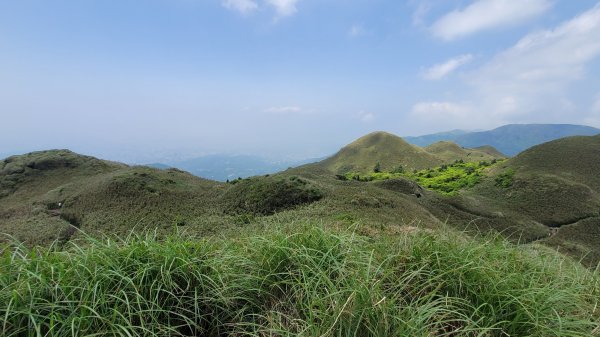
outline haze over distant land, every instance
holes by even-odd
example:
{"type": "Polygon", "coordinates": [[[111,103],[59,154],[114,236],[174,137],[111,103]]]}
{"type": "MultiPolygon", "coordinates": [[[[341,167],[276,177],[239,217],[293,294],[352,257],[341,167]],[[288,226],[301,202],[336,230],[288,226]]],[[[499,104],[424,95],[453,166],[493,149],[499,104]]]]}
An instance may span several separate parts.
{"type": "Polygon", "coordinates": [[[333,1],[199,0],[107,1],[32,1],[0,1],[0,153],[18,153],[51,148],[67,148],[109,159],[143,163],[166,159],[182,160],[209,154],[249,154],[294,160],[327,156],[348,142],[374,130],[385,130],[398,135],[418,135],[455,129],[490,129],[512,123],[568,123],[600,127],[600,6],[597,1],[538,0],[520,1],[483,0],[415,1],[333,1]]]}

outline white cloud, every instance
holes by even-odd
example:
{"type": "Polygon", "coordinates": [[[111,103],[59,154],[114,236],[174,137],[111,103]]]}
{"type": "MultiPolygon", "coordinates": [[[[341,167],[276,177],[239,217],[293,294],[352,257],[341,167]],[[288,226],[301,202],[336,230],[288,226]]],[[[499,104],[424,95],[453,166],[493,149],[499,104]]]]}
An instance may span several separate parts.
{"type": "Polygon", "coordinates": [[[419,102],[412,107],[411,114],[417,117],[422,117],[434,119],[441,119],[446,120],[449,118],[463,118],[468,117],[469,113],[471,112],[471,108],[466,105],[450,102],[419,102]]]}
{"type": "Polygon", "coordinates": [[[433,24],[431,28],[434,35],[444,40],[449,41],[485,30],[519,24],[542,14],[548,10],[551,6],[551,0],[476,0],[464,9],[452,11],[441,18],[433,24]]]}
{"type": "Polygon", "coordinates": [[[474,57],[470,54],[466,54],[451,59],[443,63],[435,65],[427,69],[423,74],[423,78],[429,80],[439,80],[445,77],[456,70],[458,68],[470,62],[474,57]]]}
{"type": "Polygon", "coordinates": [[[299,0],[266,0],[267,3],[274,7],[279,17],[291,16],[297,12],[297,9],[296,4],[297,4],[299,0]]]}
{"type": "Polygon", "coordinates": [[[600,3],[591,9],[551,30],[546,30],[526,35],[512,47],[500,53],[480,69],[471,75],[470,82],[479,94],[484,104],[483,108],[505,115],[555,111],[563,114],[576,111],[577,107],[572,104],[567,96],[567,89],[572,82],[585,80],[585,66],[600,55],[600,3]],[[505,103],[506,97],[510,97],[510,104],[505,103]]]}
{"type": "Polygon", "coordinates": [[[265,112],[275,114],[295,114],[303,112],[302,108],[298,106],[283,106],[281,107],[272,107],[265,109],[265,112]]]}
{"type": "Polygon", "coordinates": [[[504,122],[499,119],[491,117],[483,112],[478,110],[471,102],[431,101],[424,101],[414,104],[410,112],[410,123],[423,129],[432,131],[445,129],[447,130],[460,128],[464,129],[487,128],[495,126],[504,122]]]}
{"type": "Polygon", "coordinates": [[[575,17],[565,21],[554,28],[527,34],[511,47],[498,53],[482,66],[470,72],[466,73],[464,77],[466,86],[459,91],[446,93],[452,96],[453,102],[468,99],[468,103],[455,103],[444,100],[418,103],[413,106],[411,117],[425,127],[435,123],[441,128],[461,127],[466,128],[483,128],[501,124],[543,122],[549,123],[578,122],[600,126],[600,96],[587,106],[578,105],[570,96],[573,87],[589,87],[595,85],[596,78],[586,77],[586,68],[592,62],[600,59],[600,3],[575,17]]]}
{"type": "Polygon", "coordinates": [[[425,130],[438,130],[442,129],[467,128],[481,127],[482,123],[490,122],[492,121],[482,121],[480,116],[469,103],[461,103],[446,101],[425,101],[416,103],[412,108],[410,112],[410,123],[413,125],[418,125],[425,130]]]}
{"type": "Polygon", "coordinates": [[[222,3],[223,6],[228,9],[235,10],[243,14],[247,14],[257,9],[258,5],[255,1],[251,0],[223,0],[222,3]]]}
{"type": "Polygon", "coordinates": [[[349,30],[348,32],[348,36],[353,38],[362,36],[366,34],[366,30],[365,29],[362,25],[358,24],[354,24],[349,30]]]}
{"type": "Polygon", "coordinates": [[[361,111],[358,113],[359,119],[363,122],[370,122],[374,120],[375,118],[375,114],[371,113],[372,112],[361,111]]]}

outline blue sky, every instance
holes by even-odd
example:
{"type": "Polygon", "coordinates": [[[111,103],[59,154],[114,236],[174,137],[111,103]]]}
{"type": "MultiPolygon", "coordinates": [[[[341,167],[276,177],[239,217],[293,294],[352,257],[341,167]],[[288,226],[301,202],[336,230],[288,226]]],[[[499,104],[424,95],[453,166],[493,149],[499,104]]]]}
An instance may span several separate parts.
{"type": "Polygon", "coordinates": [[[129,162],[151,161],[172,156],[184,157],[218,152],[259,154],[277,158],[302,158],[329,155],[341,146],[370,131],[385,130],[400,135],[414,135],[456,129],[487,129],[508,123],[576,123],[600,127],[600,6],[597,1],[579,0],[420,0],[18,0],[0,0],[0,154],[55,148],[69,148],[76,151],[129,162]]]}

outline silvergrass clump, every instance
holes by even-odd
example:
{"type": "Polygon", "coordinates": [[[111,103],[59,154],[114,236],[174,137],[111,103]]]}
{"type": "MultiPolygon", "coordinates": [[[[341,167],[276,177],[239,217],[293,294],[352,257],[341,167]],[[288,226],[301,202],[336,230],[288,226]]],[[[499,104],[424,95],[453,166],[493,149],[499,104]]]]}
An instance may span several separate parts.
{"type": "Polygon", "coordinates": [[[160,242],[153,236],[134,236],[118,241],[90,241],[83,247],[72,244],[66,251],[30,250],[16,244],[3,250],[0,261],[0,331],[3,336],[357,336],[590,336],[598,326],[599,275],[554,254],[512,245],[498,238],[466,240],[455,234],[431,234],[418,232],[399,238],[376,241],[346,232],[339,233],[307,225],[292,233],[275,229],[250,238],[192,241],[176,236],[160,242]]]}

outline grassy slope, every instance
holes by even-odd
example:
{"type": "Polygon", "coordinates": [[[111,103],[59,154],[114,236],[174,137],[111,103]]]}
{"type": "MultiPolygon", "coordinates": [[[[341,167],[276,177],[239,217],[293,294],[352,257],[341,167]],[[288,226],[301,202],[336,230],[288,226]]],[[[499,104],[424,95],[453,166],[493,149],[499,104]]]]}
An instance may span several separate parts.
{"type": "MultiPolygon", "coordinates": [[[[66,240],[74,234],[73,225],[89,233],[123,234],[128,232],[135,226],[140,229],[160,227],[170,232],[175,224],[200,225],[186,222],[189,218],[209,218],[209,214],[220,213],[214,210],[214,201],[224,188],[224,184],[204,180],[178,170],[160,170],[143,167],[130,167],[126,165],[108,162],[62,150],[54,150],[12,157],[0,163],[0,186],[9,186],[0,200],[0,231],[31,244],[47,244],[57,239],[66,240]]],[[[203,222],[204,227],[213,227],[203,222]]]]}
{"type": "Polygon", "coordinates": [[[465,208],[488,212],[500,212],[506,217],[525,222],[530,221],[552,227],[561,227],[551,231],[543,241],[553,246],[559,246],[567,252],[580,256],[587,254],[586,261],[594,266],[600,259],[600,237],[597,227],[583,220],[600,216],[600,179],[597,174],[600,161],[600,136],[588,137],[582,136],[565,138],[536,146],[507,161],[495,169],[490,177],[468,194],[471,198],[462,204],[465,208]],[[496,186],[495,177],[510,171],[515,172],[509,187],[496,186]]]}

